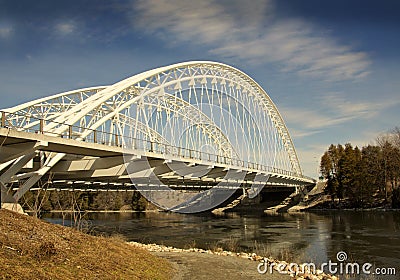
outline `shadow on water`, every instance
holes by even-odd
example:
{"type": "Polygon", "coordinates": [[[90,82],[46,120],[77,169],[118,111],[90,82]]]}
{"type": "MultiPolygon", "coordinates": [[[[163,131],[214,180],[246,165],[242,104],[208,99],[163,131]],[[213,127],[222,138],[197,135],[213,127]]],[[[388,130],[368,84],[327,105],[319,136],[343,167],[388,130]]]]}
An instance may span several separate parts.
{"type": "MultiPolygon", "coordinates": [[[[276,216],[229,213],[222,216],[216,216],[210,213],[191,215],[161,212],[137,213],[89,213],[88,217],[95,232],[108,235],[115,234],[123,235],[128,240],[136,241],[144,243],[155,243],[182,248],[195,247],[210,249],[222,248],[227,250],[238,251],[256,252],[262,255],[272,256],[298,262],[314,262],[319,265],[330,260],[336,262],[336,254],[340,251],[346,252],[348,257],[347,261],[356,262],[360,264],[367,262],[371,263],[377,267],[395,267],[399,276],[400,270],[400,212],[377,212],[329,211],[314,213],[282,214],[276,216]]],[[[54,213],[46,215],[47,220],[56,223],[62,223],[61,215],[54,213]]],[[[383,278],[376,277],[372,279],[398,279],[387,276],[383,278]]]]}

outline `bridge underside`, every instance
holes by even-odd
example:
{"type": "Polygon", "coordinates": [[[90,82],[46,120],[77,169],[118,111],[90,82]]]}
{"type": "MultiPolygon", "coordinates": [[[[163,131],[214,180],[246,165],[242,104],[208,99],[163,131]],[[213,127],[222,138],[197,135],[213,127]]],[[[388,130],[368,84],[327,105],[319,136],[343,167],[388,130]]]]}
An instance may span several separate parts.
{"type": "Polygon", "coordinates": [[[199,191],[209,189],[222,182],[228,189],[231,182],[236,189],[238,183],[243,188],[250,189],[253,184],[264,184],[264,191],[292,191],[297,187],[305,186],[306,184],[298,179],[278,174],[269,173],[261,174],[258,170],[247,169],[221,164],[210,165],[209,163],[189,158],[176,158],[170,157],[160,158],[160,155],[151,152],[137,151],[131,155],[130,163],[125,163],[124,158],[126,151],[120,147],[90,143],[39,134],[35,134],[2,128],[0,128],[0,176],[2,184],[2,202],[12,202],[17,200],[17,193],[19,197],[23,195],[20,188],[28,174],[31,175],[41,169],[47,157],[55,153],[65,153],[66,155],[39,182],[49,182],[48,187],[56,189],[70,189],[86,191],[113,190],[134,190],[138,187],[151,190],[154,185],[164,184],[172,189],[189,191],[199,191]],[[10,173],[12,165],[8,164],[17,158],[32,153],[33,157],[20,169],[10,173]],[[7,188],[3,187],[6,177],[9,177],[9,183],[7,188]],[[153,180],[153,174],[157,175],[157,180],[153,180]],[[232,174],[238,174],[236,179],[232,174]],[[133,177],[135,184],[131,183],[133,177]],[[230,176],[226,176],[229,171],[230,176]]]}

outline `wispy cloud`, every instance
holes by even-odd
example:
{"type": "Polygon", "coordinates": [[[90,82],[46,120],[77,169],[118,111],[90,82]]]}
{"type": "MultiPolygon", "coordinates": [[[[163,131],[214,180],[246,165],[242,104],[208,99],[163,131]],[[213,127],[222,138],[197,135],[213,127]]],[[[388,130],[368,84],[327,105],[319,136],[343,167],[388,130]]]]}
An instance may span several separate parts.
{"type": "Polygon", "coordinates": [[[62,36],[71,34],[75,31],[76,27],[76,24],[72,22],[61,22],[57,24],[56,23],[55,29],[57,33],[57,34],[62,36]]]}
{"type": "Polygon", "coordinates": [[[4,38],[3,39],[7,38],[11,35],[13,30],[12,27],[8,26],[0,26],[0,38],[4,38]]]}
{"type": "Polygon", "coordinates": [[[321,111],[307,109],[293,108],[286,108],[281,106],[280,110],[286,122],[290,124],[294,124],[308,130],[316,130],[340,124],[348,121],[354,118],[354,116],[332,115],[327,115],[325,112],[321,111]]]}
{"type": "Polygon", "coordinates": [[[327,109],[330,108],[334,110],[337,114],[344,116],[352,116],[355,118],[361,118],[366,119],[374,117],[378,114],[383,110],[400,104],[400,99],[388,99],[386,100],[382,99],[375,101],[363,102],[359,102],[345,98],[343,94],[337,92],[333,92],[324,94],[321,98],[321,106],[323,106],[327,109]]]}
{"type": "Polygon", "coordinates": [[[309,136],[322,131],[322,129],[346,123],[353,120],[357,120],[374,118],[383,111],[389,108],[400,104],[400,100],[396,101],[391,100],[376,102],[358,102],[344,98],[342,93],[329,93],[324,95],[319,102],[318,109],[296,108],[280,106],[280,110],[286,122],[296,127],[293,137],[299,138],[309,136]]]}
{"type": "Polygon", "coordinates": [[[313,135],[314,135],[321,132],[320,130],[299,130],[295,128],[291,128],[290,130],[290,134],[292,138],[297,138],[295,139],[306,137],[313,135]]]}
{"type": "Polygon", "coordinates": [[[298,19],[281,19],[274,15],[274,6],[272,0],[264,1],[248,1],[234,0],[229,2],[212,0],[194,1],[166,0],[139,0],[135,5],[135,25],[164,39],[169,42],[187,42],[197,45],[207,45],[211,53],[224,57],[232,57],[257,63],[276,62],[280,64],[282,71],[294,71],[302,75],[322,78],[326,80],[351,80],[365,77],[369,72],[369,59],[366,53],[352,50],[349,46],[342,45],[311,23],[298,19]]]}

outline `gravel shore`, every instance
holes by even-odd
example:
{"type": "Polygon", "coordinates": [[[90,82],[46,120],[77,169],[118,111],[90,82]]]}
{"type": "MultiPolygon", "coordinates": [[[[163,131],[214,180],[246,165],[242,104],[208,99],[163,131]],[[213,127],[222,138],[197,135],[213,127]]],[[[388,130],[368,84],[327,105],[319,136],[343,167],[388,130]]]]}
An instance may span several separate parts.
{"type": "Polygon", "coordinates": [[[280,280],[293,279],[288,275],[283,275],[276,272],[272,274],[267,273],[263,274],[258,273],[257,268],[258,262],[251,261],[241,258],[228,257],[219,255],[205,254],[194,252],[152,252],[157,256],[164,258],[172,263],[177,272],[173,280],[196,279],[203,280],[207,280],[211,279],[216,280],[225,280],[258,279],[280,280]]]}
{"type": "Polygon", "coordinates": [[[291,273],[288,269],[289,265],[287,262],[257,255],[253,253],[239,253],[221,250],[217,251],[206,250],[197,248],[184,249],[161,245],[153,244],[144,244],[136,242],[129,242],[131,245],[146,249],[155,255],[169,260],[173,265],[177,272],[173,280],[188,279],[212,279],[216,280],[220,279],[224,280],[249,279],[260,279],[283,280],[289,279],[330,280],[337,280],[337,277],[325,274],[321,271],[315,271],[315,273],[298,271],[291,273]],[[266,273],[262,274],[258,272],[258,268],[263,269],[268,266],[266,273]],[[286,267],[282,271],[287,273],[279,273],[277,267],[286,267]],[[271,265],[274,269],[270,270],[271,265]],[[265,263],[269,265],[264,266],[265,263]]]}

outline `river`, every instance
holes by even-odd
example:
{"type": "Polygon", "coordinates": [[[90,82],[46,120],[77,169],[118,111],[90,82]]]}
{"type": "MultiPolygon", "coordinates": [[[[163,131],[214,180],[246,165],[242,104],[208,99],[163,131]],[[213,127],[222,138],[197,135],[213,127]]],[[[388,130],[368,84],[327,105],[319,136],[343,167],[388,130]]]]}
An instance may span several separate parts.
{"type": "MultiPolygon", "coordinates": [[[[372,264],[374,268],[395,268],[397,276],[374,276],[366,279],[400,279],[400,212],[392,211],[383,212],[363,211],[322,211],[314,213],[282,214],[273,216],[269,215],[253,215],[232,213],[221,216],[216,216],[210,213],[193,215],[160,212],[140,213],[91,213],[84,218],[89,221],[90,229],[95,232],[109,235],[118,234],[129,240],[145,243],[155,243],[182,248],[195,247],[210,249],[222,248],[237,251],[255,252],[300,263],[309,262],[316,263],[317,267],[322,263],[335,262],[339,263],[337,256],[337,252],[345,252],[347,256],[343,263],[357,263],[361,266],[367,262],[372,264]]],[[[62,223],[61,214],[51,213],[44,218],[55,223],[62,223]]],[[[350,279],[359,279],[359,276],[354,276],[350,279]]]]}

